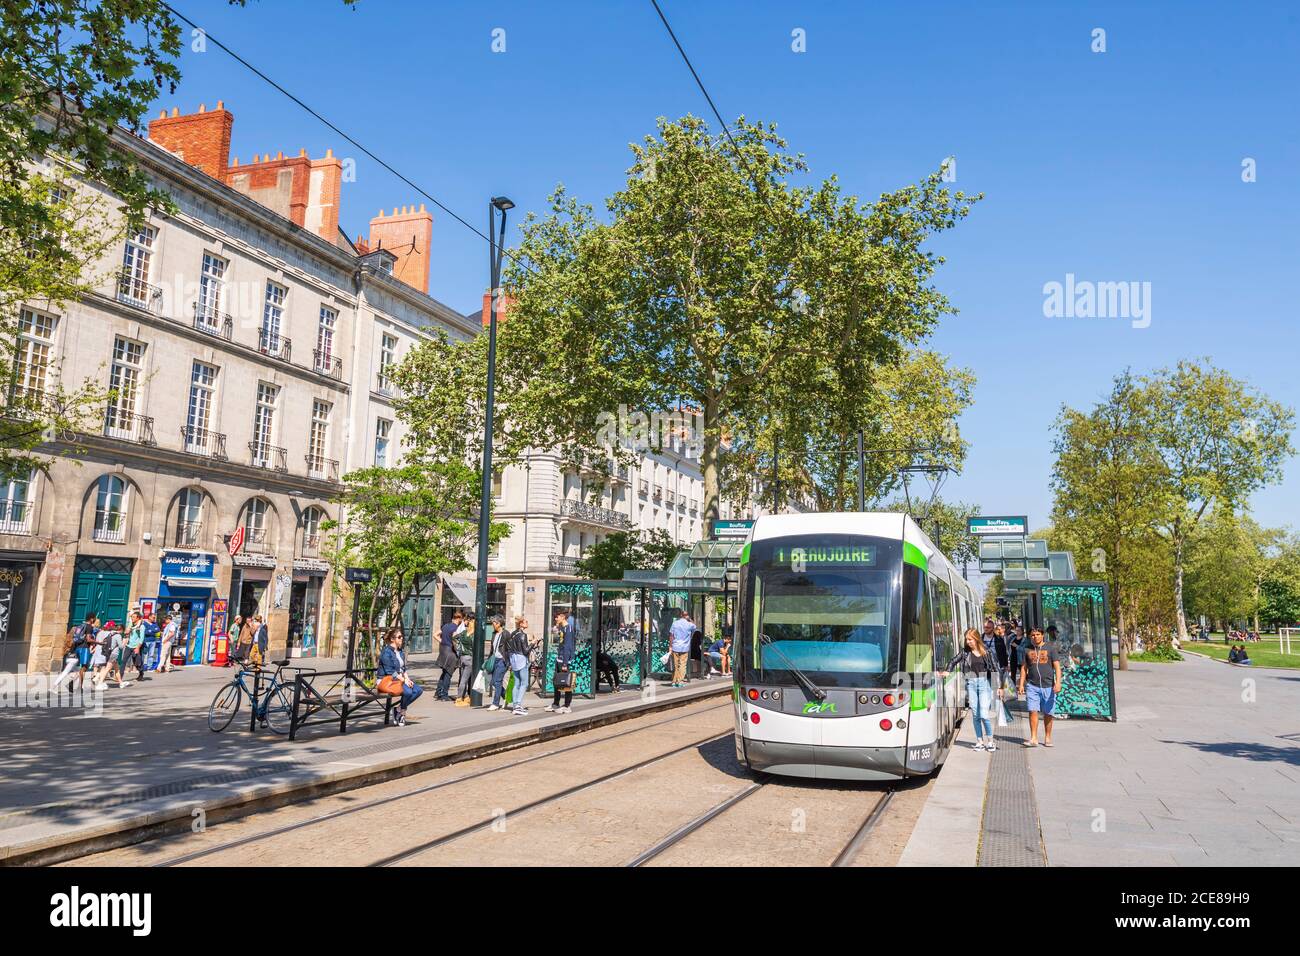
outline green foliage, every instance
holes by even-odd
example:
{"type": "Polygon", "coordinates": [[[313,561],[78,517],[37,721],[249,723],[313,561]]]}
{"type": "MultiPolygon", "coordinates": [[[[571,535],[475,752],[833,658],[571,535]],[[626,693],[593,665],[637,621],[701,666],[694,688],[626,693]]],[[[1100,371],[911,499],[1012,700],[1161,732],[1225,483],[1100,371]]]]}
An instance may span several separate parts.
{"type": "Polygon", "coordinates": [[[1129,655],[1129,660],[1139,662],[1155,662],[1160,663],[1184,661],[1184,657],[1169,643],[1164,643],[1151,646],[1142,653],[1129,655]]]}
{"type": "Polygon", "coordinates": [[[911,514],[926,533],[939,544],[942,551],[954,565],[961,569],[963,562],[975,561],[978,557],[978,538],[968,533],[968,519],[979,514],[979,506],[958,502],[947,502],[935,497],[932,501],[913,500],[909,511],[906,501],[896,500],[883,506],[881,510],[911,514]]]}
{"type": "Polygon", "coordinates": [[[1259,619],[1264,626],[1273,627],[1300,625],[1300,537],[1292,535],[1278,539],[1276,551],[1265,563],[1260,582],[1259,619]]]}
{"type": "MultiPolygon", "coordinates": [[[[740,155],[693,116],[659,121],[656,135],[632,146],[633,162],[625,185],[606,201],[607,222],[558,188],[547,216],[527,216],[503,282],[510,295],[507,320],[501,324],[497,386],[502,459],[509,460],[528,447],[555,447],[602,454],[602,422],[621,407],[648,414],[682,408],[700,413],[705,520],[716,518],[723,475],[747,475],[775,441],[792,448],[877,428],[885,370],[903,364],[951,305],[931,284],[941,259],[924,244],[965,216],[974,200],[948,190],[937,174],[866,204],[843,194],[833,178],[817,186],[793,186],[807,168],[770,126],[740,120],[733,128],[740,155]]],[[[421,447],[453,448],[466,443],[455,403],[473,410],[481,405],[482,362],[476,349],[437,341],[412,352],[405,381],[425,386],[410,398],[421,447]],[[428,375],[463,370],[468,394],[454,398],[428,375]]],[[[476,457],[476,438],[468,439],[467,455],[476,457]]]]}
{"type": "Polygon", "coordinates": [[[667,568],[680,550],[665,529],[642,530],[614,532],[587,550],[583,557],[576,562],[576,572],[580,577],[603,580],[621,580],[625,570],[662,570],[667,568]]]}
{"type": "MultiPolygon", "coordinates": [[[[344,475],[344,491],[339,501],[343,514],[341,522],[323,522],[322,529],[335,532],[334,551],[330,558],[336,570],[350,565],[370,568],[376,572],[371,584],[365,587],[363,601],[366,607],[367,635],[371,633],[377,618],[398,621],[404,603],[428,576],[453,573],[473,567],[467,558],[476,542],[481,483],[478,473],[460,461],[436,460],[408,464],[394,468],[366,468],[344,475]]],[[[489,544],[494,545],[510,533],[508,523],[490,523],[489,544]]]]}

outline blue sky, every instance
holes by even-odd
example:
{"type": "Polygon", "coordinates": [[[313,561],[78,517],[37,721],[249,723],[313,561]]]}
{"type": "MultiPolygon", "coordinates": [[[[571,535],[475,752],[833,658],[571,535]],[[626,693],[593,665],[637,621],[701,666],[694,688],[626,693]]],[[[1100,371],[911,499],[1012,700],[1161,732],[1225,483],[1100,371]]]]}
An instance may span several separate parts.
{"type": "MultiPolygon", "coordinates": [[[[1292,276],[1300,247],[1300,136],[1295,96],[1300,48],[1300,7],[1283,3],[790,3],[660,1],[723,115],[773,121],[818,177],[838,174],[847,190],[866,198],[911,182],[955,155],[958,187],[987,197],[938,247],[948,259],[937,282],[961,312],[941,326],[931,344],[978,375],[975,403],[960,422],[972,449],[963,474],[950,479],[942,494],[1044,524],[1050,507],[1050,424],[1062,403],[1083,407],[1104,394],[1113,375],[1127,365],[1141,371],[1202,355],[1279,400],[1300,408],[1300,335],[1292,276]],[[1042,287],[1069,274],[1081,281],[1151,283],[1150,326],[1134,329],[1129,319],[1045,318],[1042,287]],[[806,53],[791,51],[794,29],[806,30],[806,53]],[[1257,181],[1242,182],[1242,161],[1255,160],[1257,181]],[[1106,52],[1091,52],[1095,28],[1105,29],[1106,52]]],[[[328,0],[253,0],[243,9],[215,1],[174,0],[174,5],[482,230],[488,196],[508,194],[522,211],[539,210],[556,182],[597,207],[624,179],[630,143],[653,131],[656,117],[710,114],[648,0],[426,3],[362,0],[354,10],[328,0]],[[492,31],[505,30],[506,52],[492,53],[492,31]]],[[[183,83],[157,104],[189,111],[222,98],[235,115],[233,152],[357,156],[357,182],[344,185],[342,225],[351,235],[364,230],[374,211],[423,199],[211,45],[182,57],[183,83]]],[[[485,244],[449,216],[435,212],[431,293],[462,312],[475,307],[488,280],[485,244]]],[[[1256,516],[1268,524],[1299,524],[1300,477],[1292,459],[1286,481],[1255,496],[1256,516]]]]}

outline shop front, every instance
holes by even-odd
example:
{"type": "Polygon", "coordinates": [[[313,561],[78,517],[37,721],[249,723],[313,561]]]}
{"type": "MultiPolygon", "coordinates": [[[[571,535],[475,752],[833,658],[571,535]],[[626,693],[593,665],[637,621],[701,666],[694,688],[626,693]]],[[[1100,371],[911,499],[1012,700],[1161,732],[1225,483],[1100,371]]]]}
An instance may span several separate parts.
{"type": "Polygon", "coordinates": [[[208,552],[178,551],[164,551],[155,613],[159,622],[168,615],[177,622],[179,629],[173,652],[173,661],[182,656],[185,664],[198,664],[212,660],[215,653],[214,640],[215,632],[210,628],[209,615],[216,597],[216,555],[208,552]]]}
{"type": "Polygon", "coordinates": [[[289,600],[289,639],[288,648],[290,657],[315,657],[319,652],[319,641],[321,634],[323,597],[325,593],[325,580],[330,566],[325,562],[311,559],[296,559],[294,565],[289,600]]]}
{"type": "MultiPolygon", "coordinates": [[[[44,558],[42,553],[0,551],[0,672],[16,672],[28,669],[31,649],[32,616],[36,583],[44,558]]],[[[39,668],[43,662],[32,662],[33,668],[39,668]]]]}
{"type": "Polygon", "coordinates": [[[239,553],[232,559],[235,566],[231,584],[230,613],[232,618],[237,615],[247,620],[258,613],[267,618],[270,612],[271,586],[275,565],[274,557],[267,555],[239,553]]]}

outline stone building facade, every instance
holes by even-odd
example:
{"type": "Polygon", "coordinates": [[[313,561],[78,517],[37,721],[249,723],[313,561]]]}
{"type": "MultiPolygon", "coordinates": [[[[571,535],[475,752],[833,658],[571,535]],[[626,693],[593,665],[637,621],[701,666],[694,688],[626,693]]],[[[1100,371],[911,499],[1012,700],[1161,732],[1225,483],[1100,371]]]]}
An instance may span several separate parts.
{"type": "Polygon", "coordinates": [[[272,654],[335,651],[346,619],[325,558],[321,521],[337,518],[341,476],[353,468],[394,461],[401,439],[383,370],[434,328],[458,338],[477,333],[477,324],[428,296],[429,215],[379,216],[377,247],[352,242],[339,230],[340,160],[276,157],[250,164],[227,163],[233,117],[220,103],[216,111],[161,116],[150,125],[150,142],[122,133],[117,142],[177,205],[173,214],[156,213],[103,262],[87,264],[88,274],[106,277],[90,295],[58,309],[31,303],[21,311],[16,388],[38,391],[91,379],[113,394],[76,436],[49,436],[47,469],[0,491],[0,670],[45,670],[56,659],[68,627],[88,611],[119,619],[142,603],[182,619],[188,660],[207,661],[235,613],[263,613],[269,624],[272,654]],[[393,267],[422,245],[423,281],[408,263],[397,278],[393,267]]]}

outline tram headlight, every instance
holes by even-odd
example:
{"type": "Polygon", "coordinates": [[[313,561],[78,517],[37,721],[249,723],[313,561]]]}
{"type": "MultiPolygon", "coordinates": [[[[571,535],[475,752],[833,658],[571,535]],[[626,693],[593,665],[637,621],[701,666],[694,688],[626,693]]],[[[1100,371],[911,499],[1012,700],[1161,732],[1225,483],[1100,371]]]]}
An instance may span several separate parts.
{"type": "Polygon", "coordinates": [[[887,706],[893,707],[895,700],[893,694],[886,694],[883,699],[883,703],[887,706]]]}
{"type": "Polygon", "coordinates": [[[880,704],[880,699],[879,695],[872,695],[871,700],[871,704],[880,704]]]}
{"type": "Polygon", "coordinates": [[[869,703],[869,695],[864,694],[860,694],[858,698],[858,702],[865,705],[869,703]]]}
{"type": "Polygon", "coordinates": [[[747,693],[748,698],[752,701],[759,700],[759,691],[754,688],[750,688],[747,693]]]}
{"type": "Polygon", "coordinates": [[[772,690],[770,696],[773,701],[780,700],[781,695],[779,690],[772,690]]]}
{"type": "Polygon", "coordinates": [[[760,695],[762,699],[767,699],[769,695],[767,691],[762,691],[760,695]]]}
{"type": "Polygon", "coordinates": [[[880,729],[887,731],[891,729],[893,725],[891,719],[885,718],[880,721],[880,729]]]}

